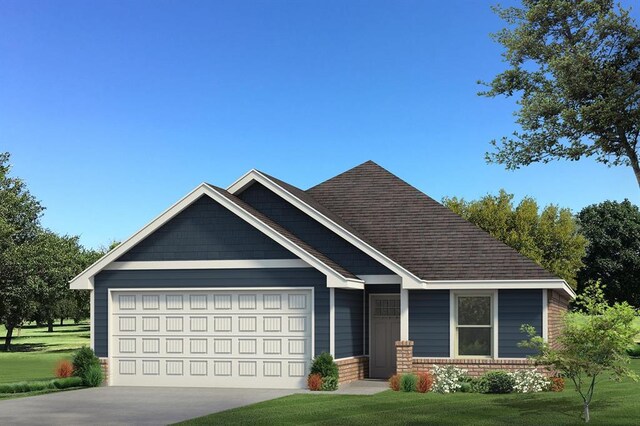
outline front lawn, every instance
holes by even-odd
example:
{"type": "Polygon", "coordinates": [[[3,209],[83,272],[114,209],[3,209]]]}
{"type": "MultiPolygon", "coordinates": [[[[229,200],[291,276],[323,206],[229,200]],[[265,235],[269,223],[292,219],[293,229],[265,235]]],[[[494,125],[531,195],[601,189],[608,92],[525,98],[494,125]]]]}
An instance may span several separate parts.
{"type": "MultiPolygon", "coordinates": [[[[445,395],[429,393],[424,394],[387,391],[373,396],[360,396],[299,394],[190,420],[179,425],[240,424],[266,424],[271,425],[294,424],[361,425],[379,424],[496,425],[577,425],[585,424],[579,417],[581,410],[581,399],[567,382],[567,389],[561,393],[553,393],[494,395],[460,393],[445,395]]],[[[591,425],[638,425],[640,412],[640,384],[629,379],[620,383],[604,382],[598,385],[591,407],[591,425]]],[[[640,375],[640,359],[632,360],[632,368],[640,375]]]]}
{"type": "MultiPolygon", "coordinates": [[[[54,369],[57,362],[62,359],[70,359],[74,351],[84,345],[88,347],[90,332],[88,323],[82,323],[54,327],[54,332],[48,334],[46,327],[26,326],[14,332],[11,352],[0,351],[0,383],[8,383],[35,380],[43,380],[55,378],[54,369]]],[[[0,345],[3,346],[6,332],[3,326],[0,326],[0,345]]]]}

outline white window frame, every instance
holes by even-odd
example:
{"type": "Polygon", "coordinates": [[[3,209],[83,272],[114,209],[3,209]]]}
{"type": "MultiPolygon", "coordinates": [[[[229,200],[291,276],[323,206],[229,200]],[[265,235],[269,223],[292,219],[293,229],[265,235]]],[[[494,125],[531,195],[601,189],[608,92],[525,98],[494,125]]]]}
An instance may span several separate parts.
{"type": "MultiPolygon", "coordinates": [[[[487,291],[477,290],[472,290],[468,291],[450,291],[450,351],[453,358],[464,359],[493,359],[498,358],[498,290],[487,291]],[[491,305],[491,351],[491,355],[460,355],[458,352],[458,297],[489,297],[491,305]]],[[[478,326],[482,328],[487,326],[478,326]]]]}

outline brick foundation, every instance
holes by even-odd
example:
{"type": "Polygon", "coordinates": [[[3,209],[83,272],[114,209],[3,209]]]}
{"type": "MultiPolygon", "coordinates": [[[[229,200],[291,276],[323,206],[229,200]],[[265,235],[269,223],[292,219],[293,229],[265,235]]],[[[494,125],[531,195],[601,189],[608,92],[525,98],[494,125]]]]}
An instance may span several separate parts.
{"type": "MultiPolygon", "coordinates": [[[[510,372],[523,369],[531,369],[535,367],[533,361],[526,359],[457,359],[435,358],[413,358],[412,371],[417,372],[431,371],[434,365],[442,366],[447,365],[451,365],[466,370],[470,377],[478,377],[488,371],[502,370],[510,372]]],[[[543,374],[548,374],[544,367],[538,367],[538,371],[543,374]]]]}
{"type": "Polygon", "coordinates": [[[344,384],[367,378],[368,374],[369,360],[368,356],[359,356],[335,361],[338,366],[339,372],[339,384],[344,384]]]}
{"type": "Polygon", "coordinates": [[[414,341],[398,341],[395,343],[396,349],[396,373],[398,374],[410,372],[413,370],[413,349],[414,341]]]}
{"type": "Polygon", "coordinates": [[[104,378],[103,384],[108,385],[109,371],[109,362],[108,358],[99,358],[100,364],[103,372],[103,376],[104,378]]]}
{"type": "Polygon", "coordinates": [[[555,290],[548,290],[548,339],[551,346],[556,349],[558,345],[557,338],[563,325],[563,316],[568,310],[569,299],[566,293],[555,290]]]}

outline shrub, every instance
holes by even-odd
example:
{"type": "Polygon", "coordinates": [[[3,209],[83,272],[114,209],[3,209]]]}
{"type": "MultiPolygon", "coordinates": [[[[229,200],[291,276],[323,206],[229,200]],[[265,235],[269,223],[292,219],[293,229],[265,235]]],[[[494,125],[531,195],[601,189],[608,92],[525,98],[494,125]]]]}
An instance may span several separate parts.
{"type": "Polygon", "coordinates": [[[96,387],[101,385],[104,379],[102,369],[100,365],[91,365],[85,372],[84,376],[82,376],[83,384],[90,387],[96,387]]]}
{"type": "Polygon", "coordinates": [[[541,392],[547,390],[549,386],[549,381],[535,369],[531,370],[520,370],[510,374],[510,375],[514,380],[513,390],[518,393],[524,393],[541,392]]]}
{"type": "Polygon", "coordinates": [[[515,381],[513,377],[509,373],[502,371],[492,371],[484,374],[483,378],[484,377],[487,383],[487,393],[496,394],[504,394],[512,392],[514,387],[515,381]]]}
{"type": "Polygon", "coordinates": [[[338,377],[332,376],[327,376],[322,378],[322,390],[325,391],[334,391],[338,389],[338,377]]]}
{"type": "Polygon", "coordinates": [[[550,380],[550,390],[553,392],[561,392],[564,390],[565,386],[565,379],[561,377],[552,377],[550,380]]]}
{"type": "Polygon", "coordinates": [[[310,371],[311,374],[320,374],[322,378],[329,377],[333,377],[338,378],[339,376],[338,368],[332,357],[329,353],[323,352],[314,358],[310,371]]]}
{"type": "Polygon", "coordinates": [[[73,366],[71,362],[67,360],[62,360],[57,363],[57,364],[55,368],[55,376],[58,378],[67,378],[72,376],[73,374],[73,366]]]}
{"type": "Polygon", "coordinates": [[[640,356],[640,344],[637,343],[631,346],[626,349],[626,352],[630,357],[635,358],[639,358],[640,356]]]}
{"type": "Polygon", "coordinates": [[[396,374],[392,376],[391,376],[389,380],[389,387],[394,391],[399,391],[400,389],[400,383],[401,375],[396,374]]]}
{"type": "Polygon", "coordinates": [[[309,375],[307,381],[308,389],[312,391],[318,391],[322,390],[323,381],[321,375],[317,373],[314,373],[309,375]]]}
{"type": "Polygon", "coordinates": [[[100,367],[100,363],[98,358],[95,355],[92,349],[83,346],[74,354],[73,361],[73,367],[74,375],[83,378],[86,376],[86,372],[92,367],[95,366],[100,367]]]}
{"type": "Polygon", "coordinates": [[[471,381],[471,392],[476,393],[488,393],[489,389],[488,385],[488,381],[483,377],[478,377],[480,378],[476,378],[471,381]]]}
{"type": "Polygon", "coordinates": [[[462,380],[466,375],[466,370],[461,369],[451,365],[441,366],[434,365],[433,373],[434,381],[432,388],[432,392],[445,393],[450,393],[458,391],[461,387],[462,380]]]}
{"type": "Polygon", "coordinates": [[[82,379],[78,377],[71,377],[67,378],[64,378],[47,381],[20,382],[0,385],[0,394],[15,393],[21,393],[38,391],[50,389],[64,389],[72,387],[78,387],[82,386],[82,379]]]}
{"type": "Polygon", "coordinates": [[[415,392],[418,380],[418,378],[415,374],[410,373],[401,375],[400,382],[400,389],[404,392],[415,392]]]}
{"type": "Polygon", "coordinates": [[[416,386],[416,390],[421,393],[425,393],[430,391],[432,387],[433,383],[433,377],[431,373],[427,372],[422,372],[417,374],[418,378],[416,386]]]}

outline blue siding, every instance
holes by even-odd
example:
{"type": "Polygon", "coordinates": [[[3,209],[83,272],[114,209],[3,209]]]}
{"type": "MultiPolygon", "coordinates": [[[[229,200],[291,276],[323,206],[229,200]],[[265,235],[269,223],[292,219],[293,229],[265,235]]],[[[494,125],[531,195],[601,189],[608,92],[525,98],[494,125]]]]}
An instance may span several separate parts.
{"type": "Polygon", "coordinates": [[[364,291],[354,290],[347,290],[335,289],[335,351],[336,358],[340,358],[363,355],[364,304],[364,291]]]}
{"type": "Polygon", "coordinates": [[[365,315],[366,321],[365,334],[364,336],[366,352],[368,355],[369,347],[369,294],[400,294],[400,284],[374,284],[365,286],[365,315]]]}
{"type": "Polygon", "coordinates": [[[414,357],[449,357],[450,341],[450,294],[448,290],[410,290],[409,295],[409,339],[414,341],[414,357]]]}
{"type": "Polygon", "coordinates": [[[95,278],[95,307],[94,311],[95,319],[95,350],[97,355],[101,357],[108,357],[108,304],[108,289],[129,288],[212,287],[314,287],[315,347],[316,353],[329,352],[329,290],[326,286],[326,277],[318,271],[308,268],[295,268],[293,269],[252,269],[220,270],[190,270],[102,271],[95,278]]]}
{"type": "Polygon", "coordinates": [[[300,210],[290,204],[285,200],[259,183],[255,183],[242,192],[239,197],[258,210],[334,261],[353,273],[358,275],[367,274],[391,274],[392,272],[363,252],[300,210]]]}
{"type": "Polygon", "coordinates": [[[117,260],[122,261],[200,260],[266,259],[291,259],[297,257],[240,218],[207,196],[203,196],[127,252],[117,260]]]}
{"type": "Polygon", "coordinates": [[[526,335],[520,331],[521,324],[528,324],[534,326],[539,335],[542,335],[542,290],[500,290],[498,305],[499,351],[498,356],[501,358],[522,358],[534,354],[533,350],[518,347],[518,343],[526,338],[526,335]]]}

